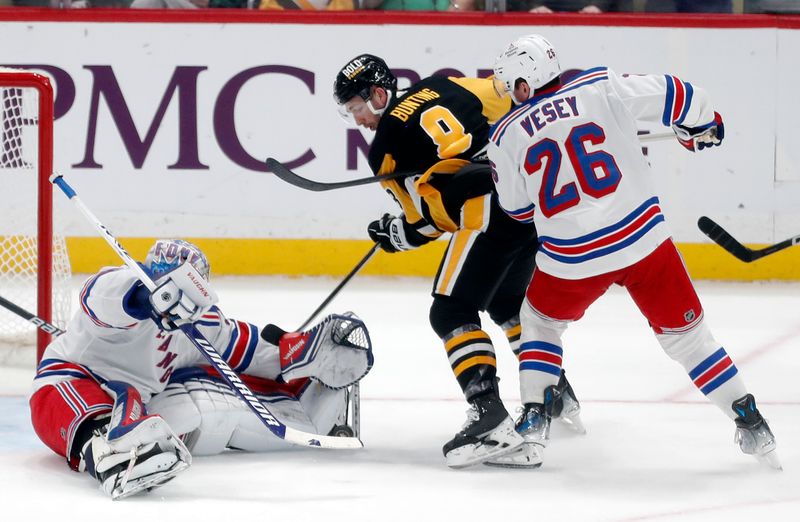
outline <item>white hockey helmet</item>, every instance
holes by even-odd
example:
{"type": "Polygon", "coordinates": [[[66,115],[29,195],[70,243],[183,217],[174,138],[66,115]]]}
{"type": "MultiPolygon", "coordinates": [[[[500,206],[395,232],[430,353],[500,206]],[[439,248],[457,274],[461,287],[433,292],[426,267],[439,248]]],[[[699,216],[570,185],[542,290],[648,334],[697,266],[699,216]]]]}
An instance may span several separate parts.
{"type": "Polygon", "coordinates": [[[495,60],[494,69],[494,79],[495,87],[499,94],[503,95],[507,93],[512,94],[512,99],[516,103],[520,103],[514,99],[513,92],[518,79],[524,80],[531,88],[532,93],[550,82],[561,74],[561,68],[555,50],[550,42],[542,36],[533,34],[521,37],[511,43],[505,51],[495,60]]]}
{"type": "Polygon", "coordinates": [[[210,265],[205,255],[197,246],[190,242],[178,239],[158,239],[149,250],[145,259],[144,266],[150,273],[153,279],[158,279],[174,270],[188,260],[207,282],[210,276],[210,265]]]}

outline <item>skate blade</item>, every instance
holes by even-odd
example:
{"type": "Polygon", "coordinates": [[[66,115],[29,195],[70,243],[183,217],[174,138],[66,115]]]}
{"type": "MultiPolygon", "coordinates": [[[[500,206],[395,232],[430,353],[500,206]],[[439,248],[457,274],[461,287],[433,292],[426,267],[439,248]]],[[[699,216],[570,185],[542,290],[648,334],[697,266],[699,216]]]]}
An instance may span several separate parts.
{"type": "Polygon", "coordinates": [[[576,413],[569,416],[563,414],[556,419],[560,424],[564,426],[571,431],[581,435],[586,434],[587,431],[580,417],[579,413],[576,413]]]}
{"type": "Polygon", "coordinates": [[[524,443],[523,437],[517,433],[510,418],[507,418],[504,422],[482,441],[477,444],[470,444],[451,450],[446,456],[446,463],[449,468],[458,469],[469,467],[514,451],[524,443]]]}
{"type": "Polygon", "coordinates": [[[179,473],[189,468],[189,464],[182,461],[177,461],[171,470],[146,477],[130,480],[124,488],[116,488],[112,492],[111,497],[114,501],[123,499],[144,491],[148,491],[162,485],[171,480],[179,473]]]}
{"type": "Polygon", "coordinates": [[[467,445],[452,451],[447,455],[446,460],[447,466],[453,469],[462,469],[476,465],[486,461],[489,459],[493,459],[514,451],[518,448],[518,445],[511,445],[505,446],[501,445],[493,446],[488,446],[483,443],[478,445],[467,445]]]}
{"type": "Polygon", "coordinates": [[[495,459],[484,461],[483,464],[487,466],[517,469],[536,469],[542,466],[543,459],[541,453],[540,446],[534,443],[525,443],[514,451],[508,453],[495,459]]]}
{"type": "Polygon", "coordinates": [[[765,454],[756,456],[756,457],[759,462],[768,466],[775,470],[782,471],[783,469],[779,459],[776,451],[773,450],[765,454]]]}

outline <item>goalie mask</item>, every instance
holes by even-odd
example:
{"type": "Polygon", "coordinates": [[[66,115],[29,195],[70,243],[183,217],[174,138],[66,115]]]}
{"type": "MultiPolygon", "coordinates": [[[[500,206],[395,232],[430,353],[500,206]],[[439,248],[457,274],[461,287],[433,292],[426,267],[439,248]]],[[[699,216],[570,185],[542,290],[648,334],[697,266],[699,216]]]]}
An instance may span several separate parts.
{"type": "Polygon", "coordinates": [[[188,260],[207,282],[210,276],[210,266],[205,254],[195,245],[187,241],[176,239],[159,239],[149,250],[144,263],[145,268],[151,273],[153,279],[155,280],[172,271],[188,260]]]}

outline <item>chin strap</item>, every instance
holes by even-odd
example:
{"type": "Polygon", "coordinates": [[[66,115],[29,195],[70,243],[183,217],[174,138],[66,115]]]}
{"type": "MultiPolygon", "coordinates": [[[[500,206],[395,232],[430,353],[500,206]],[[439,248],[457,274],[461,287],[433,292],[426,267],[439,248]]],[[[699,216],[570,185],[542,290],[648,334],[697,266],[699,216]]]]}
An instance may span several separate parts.
{"type": "Polygon", "coordinates": [[[381,116],[389,105],[391,101],[392,97],[392,91],[388,90],[384,90],[387,94],[387,99],[386,103],[382,109],[375,109],[372,104],[370,99],[366,100],[366,104],[368,108],[374,115],[381,116]]]}

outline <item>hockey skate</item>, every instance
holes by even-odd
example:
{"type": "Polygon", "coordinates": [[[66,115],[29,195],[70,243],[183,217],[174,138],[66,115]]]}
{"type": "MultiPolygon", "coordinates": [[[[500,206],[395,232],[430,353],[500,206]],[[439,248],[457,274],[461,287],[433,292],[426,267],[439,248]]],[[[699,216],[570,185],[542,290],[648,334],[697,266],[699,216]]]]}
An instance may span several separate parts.
{"type": "Polygon", "coordinates": [[[496,392],[496,391],[475,398],[472,402],[471,407],[467,412],[467,421],[453,439],[446,443],[442,449],[448,466],[457,469],[467,467],[507,453],[513,451],[524,442],[524,438],[515,431],[514,424],[496,392]]]}
{"type": "Polygon", "coordinates": [[[737,416],[735,423],[737,427],[734,440],[739,446],[742,452],[748,455],[752,455],[758,460],[775,469],[781,470],[782,468],[776,452],[776,443],[775,438],[766,421],[757,409],[753,395],[749,394],[733,402],[732,407],[737,416]]]}
{"type": "Polygon", "coordinates": [[[358,382],[357,382],[346,388],[345,397],[345,407],[337,419],[335,424],[328,434],[331,436],[354,437],[360,437],[360,387],[358,382]]]}
{"type": "Polygon", "coordinates": [[[553,409],[554,405],[560,401],[558,389],[554,385],[545,389],[545,404],[527,403],[520,409],[521,413],[516,422],[515,429],[524,438],[524,443],[514,451],[484,462],[487,466],[527,469],[534,469],[540,467],[543,461],[542,453],[548,442],[553,409]]]}
{"type": "Polygon", "coordinates": [[[556,386],[558,391],[557,396],[553,405],[552,418],[556,419],[573,431],[580,434],[586,434],[586,429],[580,417],[581,407],[573,389],[567,379],[564,370],[562,369],[560,377],[556,386]]]}

